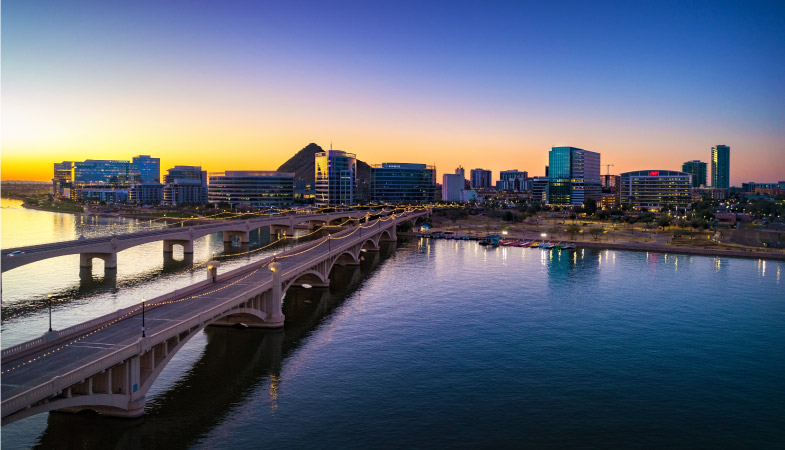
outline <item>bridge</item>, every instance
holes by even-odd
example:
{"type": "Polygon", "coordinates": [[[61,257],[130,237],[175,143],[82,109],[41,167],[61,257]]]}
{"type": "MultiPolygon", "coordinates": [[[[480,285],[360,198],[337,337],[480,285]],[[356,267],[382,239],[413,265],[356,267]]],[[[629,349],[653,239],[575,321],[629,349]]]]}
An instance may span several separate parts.
{"type": "Polygon", "coordinates": [[[208,325],[280,328],[285,324],[281,301],[291,286],[324,287],[329,285],[331,272],[335,265],[358,265],[363,252],[379,250],[380,242],[397,240],[396,226],[408,220],[413,226],[431,212],[428,208],[378,218],[225,273],[218,273],[218,263],[212,260],[207,267],[206,279],[190,286],[63,330],[48,332],[39,338],[2,350],[2,423],[6,424],[33,415],[54,410],[74,412],[89,409],[108,416],[137,417],[143,414],[147,393],[165,366],[191,337],[208,325]]]}
{"type": "Polygon", "coordinates": [[[379,214],[379,211],[355,211],[313,214],[285,215],[244,220],[227,220],[222,222],[185,227],[159,229],[95,238],[66,241],[32,246],[3,249],[1,253],[2,262],[1,271],[5,272],[21,266],[46,259],[75,254],[80,254],[80,268],[92,268],[93,259],[98,258],[104,260],[104,270],[115,270],[117,266],[117,253],[132,247],[158,241],[163,241],[163,253],[172,253],[174,245],[182,246],[184,254],[193,254],[193,240],[215,233],[222,232],[224,243],[231,243],[234,237],[239,238],[240,244],[248,244],[250,231],[269,226],[271,236],[275,236],[280,232],[293,236],[295,227],[304,224],[314,228],[334,222],[339,222],[351,219],[359,219],[370,214],[379,214]]]}

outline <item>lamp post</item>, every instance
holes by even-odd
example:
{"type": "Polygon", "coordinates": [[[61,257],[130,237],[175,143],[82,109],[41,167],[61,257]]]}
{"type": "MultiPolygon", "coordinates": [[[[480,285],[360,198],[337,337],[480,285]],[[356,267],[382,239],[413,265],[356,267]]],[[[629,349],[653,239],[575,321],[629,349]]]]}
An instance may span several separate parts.
{"type": "Polygon", "coordinates": [[[52,324],[52,316],[51,301],[52,295],[48,293],[47,298],[49,314],[49,330],[50,332],[53,331],[52,324]]]}
{"type": "Polygon", "coordinates": [[[144,298],[141,300],[142,304],[142,336],[143,338],[146,337],[145,330],[145,302],[146,300],[144,298]]]}

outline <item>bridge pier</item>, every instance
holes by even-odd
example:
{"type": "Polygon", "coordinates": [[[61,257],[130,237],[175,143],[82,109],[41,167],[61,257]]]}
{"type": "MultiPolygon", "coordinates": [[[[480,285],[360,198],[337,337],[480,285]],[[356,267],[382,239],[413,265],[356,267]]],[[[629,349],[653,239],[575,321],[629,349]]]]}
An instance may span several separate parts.
{"type": "Polygon", "coordinates": [[[104,265],[105,271],[110,270],[117,270],[117,253],[81,253],[80,256],[80,268],[92,269],[92,259],[97,258],[104,260],[104,265]]]}
{"type": "Polygon", "coordinates": [[[271,238],[276,238],[288,236],[294,236],[294,227],[291,225],[272,225],[269,227],[269,231],[271,238]]]}
{"type": "Polygon", "coordinates": [[[309,226],[312,231],[317,230],[317,229],[326,225],[326,222],[322,220],[312,220],[307,222],[309,226]]]}
{"type": "Polygon", "coordinates": [[[250,243],[250,235],[249,231],[223,231],[223,241],[226,247],[227,243],[230,247],[232,244],[232,239],[235,235],[238,237],[241,245],[250,243]]]}
{"type": "Polygon", "coordinates": [[[184,254],[193,254],[193,240],[163,240],[163,253],[173,253],[173,249],[174,245],[178,245],[182,246],[184,254]]]}
{"type": "Polygon", "coordinates": [[[273,275],[272,288],[270,294],[266,296],[263,300],[262,310],[266,313],[264,328],[283,328],[285,317],[282,311],[282,290],[281,267],[280,263],[274,262],[269,267],[273,275]]]}

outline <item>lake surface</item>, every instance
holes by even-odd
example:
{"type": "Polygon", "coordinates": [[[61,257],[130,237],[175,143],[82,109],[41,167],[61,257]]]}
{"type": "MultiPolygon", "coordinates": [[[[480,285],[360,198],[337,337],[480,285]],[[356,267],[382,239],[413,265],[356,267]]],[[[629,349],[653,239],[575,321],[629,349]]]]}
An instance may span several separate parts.
{"type": "MultiPolygon", "coordinates": [[[[785,263],[770,261],[632,252],[582,250],[567,252],[514,248],[485,249],[473,242],[412,240],[365,255],[360,268],[340,267],[334,272],[330,289],[291,289],[284,299],[285,331],[209,328],[192,339],[167,367],[148,397],[146,417],[136,420],[106,419],[90,413],[39,415],[2,427],[2,445],[6,448],[443,448],[783,448],[785,434],[785,263]]],[[[105,308],[160,282],[156,273],[126,287],[122,270],[122,252],[115,291],[63,302],[56,315],[67,322],[72,314],[88,315],[92,302],[105,308]]],[[[45,307],[32,307],[3,322],[3,347],[7,334],[20,339],[32,325],[45,332],[45,307]]],[[[59,279],[79,270],[76,263],[46,283],[70,286],[59,279]]],[[[177,282],[188,282],[188,273],[165,274],[177,282]]],[[[4,309],[13,288],[4,282],[4,309]]],[[[149,254],[161,259],[160,244],[149,254]]],[[[19,295],[14,304],[31,302],[19,295]]]]}

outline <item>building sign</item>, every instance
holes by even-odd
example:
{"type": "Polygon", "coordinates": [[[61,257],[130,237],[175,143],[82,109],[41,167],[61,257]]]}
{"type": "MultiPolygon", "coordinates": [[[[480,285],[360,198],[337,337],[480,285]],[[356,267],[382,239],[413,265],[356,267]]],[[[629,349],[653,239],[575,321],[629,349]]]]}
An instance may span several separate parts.
{"type": "Polygon", "coordinates": [[[659,176],[659,171],[650,171],[649,174],[649,176],[659,176]]]}

